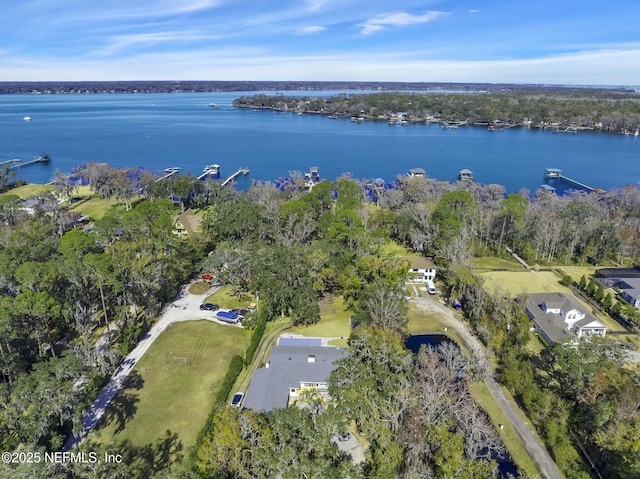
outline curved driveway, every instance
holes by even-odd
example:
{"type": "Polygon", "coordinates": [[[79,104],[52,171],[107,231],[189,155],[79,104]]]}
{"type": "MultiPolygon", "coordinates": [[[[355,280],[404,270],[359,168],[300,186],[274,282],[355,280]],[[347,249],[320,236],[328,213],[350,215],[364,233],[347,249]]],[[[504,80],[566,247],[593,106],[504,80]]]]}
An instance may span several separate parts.
{"type": "MultiPolygon", "coordinates": [[[[563,479],[562,475],[543,445],[524,422],[510,403],[506,399],[500,387],[492,377],[487,377],[484,381],[493,397],[513,426],[529,455],[539,471],[546,479],[563,479]]],[[[442,323],[456,332],[469,351],[476,351],[483,356],[485,356],[481,343],[471,332],[466,324],[455,317],[452,311],[440,303],[429,298],[417,297],[413,300],[423,310],[438,313],[442,319],[442,323]]]]}
{"type": "Polygon", "coordinates": [[[71,436],[64,445],[64,450],[69,450],[79,445],[105,414],[108,405],[123,385],[131,371],[140,359],[158,337],[172,324],[176,322],[205,319],[215,321],[211,313],[211,318],[203,317],[207,312],[200,311],[199,307],[202,302],[203,298],[216,292],[219,287],[215,287],[203,294],[196,295],[189,293],[188,289],[191,283],[182,287],[180,292],[174,301],[167,306],[158,320],[149,331],[123,361],[108,383],[95,400],[89,411],[82,419],[82,431],[71,436]]]}

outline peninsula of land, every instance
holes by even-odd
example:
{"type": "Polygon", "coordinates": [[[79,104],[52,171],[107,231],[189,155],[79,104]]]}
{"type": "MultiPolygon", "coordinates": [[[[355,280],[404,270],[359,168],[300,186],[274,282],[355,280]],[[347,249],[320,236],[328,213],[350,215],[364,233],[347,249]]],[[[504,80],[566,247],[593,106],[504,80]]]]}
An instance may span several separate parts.
{"type": "Polygon", "coordinates": [[[547,128],[569,133],[574,133],[580,130],[597,130],[637,136],[640,128],[640,94],[628,91],[575,88],[544,89],[539,87],[526,89],[482,90],[457,93],[432,91],[426,92],[385,92],[347,95],[341,94],[332,97],[268,95],[262,94],[240,97],[234,101],[234,106],[244,108],[265,109],[302,114],[318,114],[333,118],[347,117],[354,121],[375,120],[387,121],[391,124],[406,124],[418,122],[440,122],[443,127],[455,127],[465,125],[485,126],[494,131],[517,126],[547,128]]]}

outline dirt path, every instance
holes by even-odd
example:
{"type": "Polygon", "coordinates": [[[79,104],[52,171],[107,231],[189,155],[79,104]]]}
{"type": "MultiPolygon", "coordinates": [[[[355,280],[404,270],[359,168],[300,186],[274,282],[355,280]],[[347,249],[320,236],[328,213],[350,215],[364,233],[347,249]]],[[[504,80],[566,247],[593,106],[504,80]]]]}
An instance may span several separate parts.
{"type": "MultiPolygon", "coordinates": [[[[505,397],[500,387],[493,377],[486,377],[485,382],[494,399],[510,422],[521,440],[527,452],[544,478],[551,479],[562,479],[563,477],[542,443],[523,421],[511,404],[505,397]]],[[[417,297],[413,299],[418,307],[427,312],[436,312],[440,317],[442,323],[456,332],[467,349],[485,356],[484,350],[481,343],[471,332],[467,325],[455,316],[450,309],[438,302],[429,298],[417,297]]]]}

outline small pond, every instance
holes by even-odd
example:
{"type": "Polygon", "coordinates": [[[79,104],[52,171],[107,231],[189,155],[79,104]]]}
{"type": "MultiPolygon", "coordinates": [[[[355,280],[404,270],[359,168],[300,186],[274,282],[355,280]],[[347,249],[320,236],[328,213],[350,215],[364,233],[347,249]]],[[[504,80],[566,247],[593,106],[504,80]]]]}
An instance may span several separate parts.
{"type": "Polygon", "coordinates": [[[435,333],[433,334],[422,334],[409,336],[405,341],[405,347],[410,350],[414,353],[418,353],[422,345],[430,346],[437,349],[438,346],[446,342],[452,342],[453,340],[446,335],[441,333],[435,333]]]}

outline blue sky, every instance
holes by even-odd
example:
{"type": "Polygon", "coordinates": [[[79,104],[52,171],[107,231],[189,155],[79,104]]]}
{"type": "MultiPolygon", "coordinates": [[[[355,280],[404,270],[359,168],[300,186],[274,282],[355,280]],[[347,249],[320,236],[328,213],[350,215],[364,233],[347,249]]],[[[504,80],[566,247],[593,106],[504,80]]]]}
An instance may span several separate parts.
{"type": "Polygon", "coordinates": [[[384,0],[3,0],[0,18],[0,81],[91,80],[311,80],[544,83],[592,85],[640,85],[640,1],[610,2],[601,1],[541,0],[532,3],[519,0],[384,0]]]}

